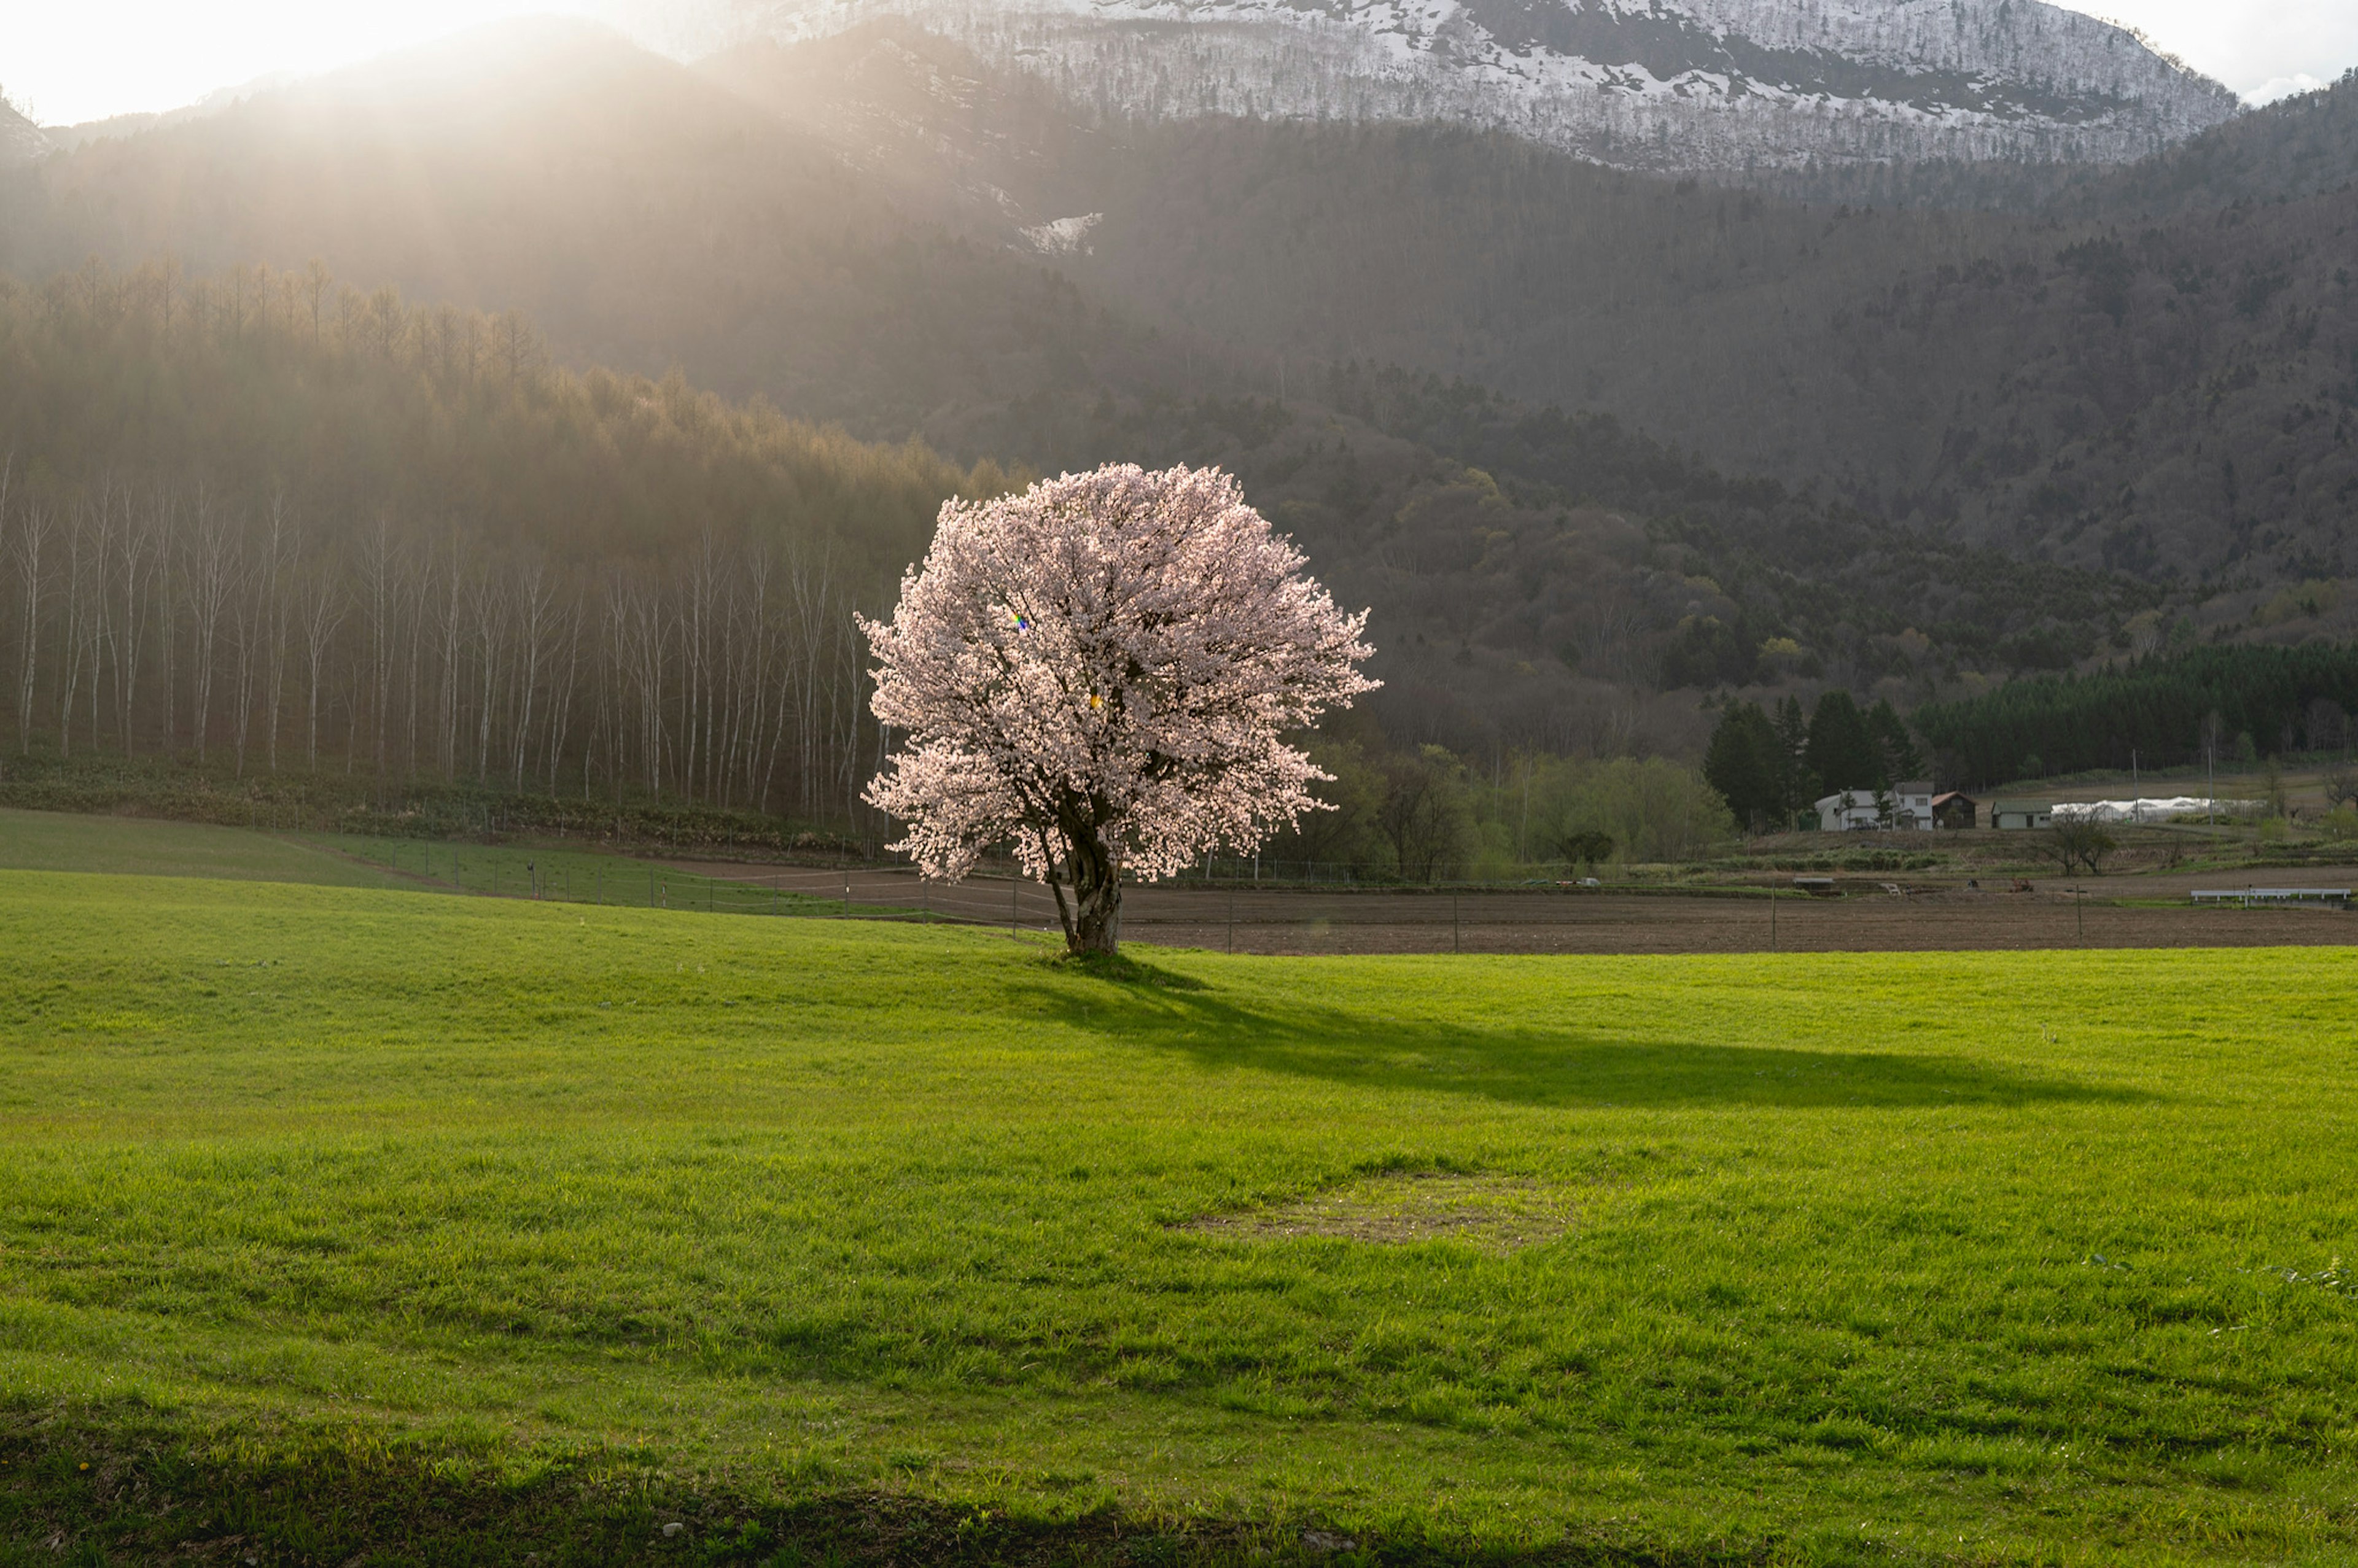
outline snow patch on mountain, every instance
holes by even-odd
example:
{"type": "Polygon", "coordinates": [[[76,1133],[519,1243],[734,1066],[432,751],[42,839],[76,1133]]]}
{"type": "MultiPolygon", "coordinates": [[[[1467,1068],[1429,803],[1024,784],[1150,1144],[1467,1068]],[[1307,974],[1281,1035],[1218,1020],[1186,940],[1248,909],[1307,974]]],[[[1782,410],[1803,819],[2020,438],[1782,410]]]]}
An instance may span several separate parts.
{"type": "Polygon", "coordinates": [[[618,20],[644,39],[679,54],[703,53],[760,36],[788,42],[827,37],[882,16],[899,16],[967,45],[988,60],[1033,71],[1099,112],[1156,118],[1226,114],[1295,119],[1435,120],[1509,132],[1616,167],[1705,172],[1934,158],[2122,162],[2147,156],[2231,116],[2239,105],[2229,90],[2162,58],[2122,27],[2032,0],[610,0],[618,20]]]}
{"type": "Polygon", "coordinates": [[[1092,212],[1088,214],[1064,218],[1021,229],[1022,235],[1035,249],[1046,255],[1090,254],[1087,236],[1103,220],[1103,212],[1092,212]]]}

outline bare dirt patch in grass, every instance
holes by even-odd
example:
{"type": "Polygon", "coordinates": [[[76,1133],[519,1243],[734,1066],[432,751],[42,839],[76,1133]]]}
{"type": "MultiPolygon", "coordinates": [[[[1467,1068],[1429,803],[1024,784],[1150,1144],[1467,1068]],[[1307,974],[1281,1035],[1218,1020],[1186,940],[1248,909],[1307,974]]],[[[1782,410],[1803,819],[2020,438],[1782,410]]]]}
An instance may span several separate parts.
{"type": "Polygon", "coordinates": [[[1200,1234],[1255,1240],[1321,1236],[1390,1246],[1435,1239],[1458,1239],[1506,1253],[1551,1240],[1569,1230],[1577,1215],[1567,1194],[1523,1178],[1487,1174],[1390,1172],[1357,1178],[1338,1187],[1279,1206],[1202,1217],[1182,1227],[1200,1234]]]}

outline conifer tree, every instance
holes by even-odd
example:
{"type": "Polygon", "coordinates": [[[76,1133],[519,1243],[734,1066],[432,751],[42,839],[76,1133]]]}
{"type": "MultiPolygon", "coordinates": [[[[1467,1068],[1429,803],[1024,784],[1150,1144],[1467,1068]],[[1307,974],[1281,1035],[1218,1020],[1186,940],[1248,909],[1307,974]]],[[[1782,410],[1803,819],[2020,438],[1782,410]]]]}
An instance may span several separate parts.
{"type": "Polygon", "coordinates": [[[1866,715],[1849,692],[1835,688],[1822,695],[1812,716],[1805,754],[1810,770],[1825,792],[1855,791],[1866,795],[1891,782],[1866,715]]]}
{"type": "Polygon", "coordinates": [[[1812,774],[1806,756],[1809,729],[1804,708],[1797,697],[1789,696],[1780,704],[1776,721],[1782,809],[1788,824],[1823,794],[1819,781],[1812,774]]]}
{"type": "Polygon", "coordinates": [[[1749,702],[1728,707],[1710,741],[1703,771],[1706,781],[1722,795],[1737,821],[1757,828],[1784,816],[1785,784],[1781,749],[1776,728],[1758,706],[1749,702]]]}
{"type": "Polygon", "coordinates": [[[1867,716],[1868,730],[1874,741],[1882,772],[1881,782],[1887,785],[1924,778],[1926,762],[1912,735],[1887,699],[1879,700],[1867,716]]]}

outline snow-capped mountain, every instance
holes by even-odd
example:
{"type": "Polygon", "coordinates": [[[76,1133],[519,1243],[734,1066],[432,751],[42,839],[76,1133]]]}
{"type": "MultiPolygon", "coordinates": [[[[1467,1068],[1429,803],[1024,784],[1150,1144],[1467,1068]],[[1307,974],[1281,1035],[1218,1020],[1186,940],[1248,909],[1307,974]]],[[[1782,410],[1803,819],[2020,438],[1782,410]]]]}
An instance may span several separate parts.
{"type": "Polygon", "coordinates": [[[788,42],[823,38],[882,16],[900,16],[967,45],[987,60],[1027,69],[1098,111],[1151,117],[1226,114],[1337,120],[1434,120],[1506,131],[1616,167],[1714,173],[1929,158],[2121,162],[2146,156],[2233,115],[2238,103],[2228,89],[2158,55],[2124,28],[2034,0],[611,0],[613,18],[645,42],[686,59],[760,37],[788,42]]]}

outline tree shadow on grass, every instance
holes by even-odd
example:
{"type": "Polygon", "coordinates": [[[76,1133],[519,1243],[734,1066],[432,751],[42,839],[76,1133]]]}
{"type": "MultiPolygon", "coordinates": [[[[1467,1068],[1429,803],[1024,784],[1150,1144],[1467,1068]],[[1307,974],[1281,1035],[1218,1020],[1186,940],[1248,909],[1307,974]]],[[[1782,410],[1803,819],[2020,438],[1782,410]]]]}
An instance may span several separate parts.
{"type": "Polygon", "coordinates": [[[1830,1051],[1631,1038],[1574,1026],[1504,1028],[1380,1019],[1338,1008],[1242,1006],[1213,991],[1106,983],[1082,992],[1040,989],[1033,999],[1044,1015],[1141,1048],[1184,1056],[1205,1066],[1282,1073],[1369,1088],[1462,1094],[1536,1106],[1875,1108],[2144,1102],[2154,1097],[1951,1055],[1830,1051]]]}

